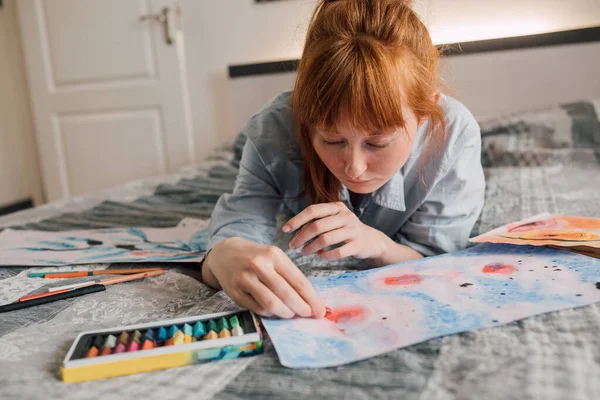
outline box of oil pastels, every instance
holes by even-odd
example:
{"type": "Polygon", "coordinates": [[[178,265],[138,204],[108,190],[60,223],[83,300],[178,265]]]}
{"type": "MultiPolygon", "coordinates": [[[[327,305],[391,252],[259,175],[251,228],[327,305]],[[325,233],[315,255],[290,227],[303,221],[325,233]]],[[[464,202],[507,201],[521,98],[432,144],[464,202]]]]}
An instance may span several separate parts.
{"type": "Polygon", "coordinates": [[[77,336],[66,357],[61,368],[62,379],[66,382],[76,382],[145,372],[211,361],[249,356],[262,353],[263,349],[262,334],[258,320],[249,310],[233,312],[227,312],[148,323],[95,331],[82,332],[77,336]]]}

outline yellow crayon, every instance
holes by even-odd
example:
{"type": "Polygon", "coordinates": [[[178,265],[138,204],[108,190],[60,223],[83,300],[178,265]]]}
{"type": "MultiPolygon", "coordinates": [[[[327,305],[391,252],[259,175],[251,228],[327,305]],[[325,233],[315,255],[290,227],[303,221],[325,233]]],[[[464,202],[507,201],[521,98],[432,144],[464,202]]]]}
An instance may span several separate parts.
{"type": "Polygon", "coordinates": [[[184,344],[184,336],[185,336],[181,330],[180,330],[176,332],[172,339],[173,341],[173,345],[179,345],[184,344]]]}

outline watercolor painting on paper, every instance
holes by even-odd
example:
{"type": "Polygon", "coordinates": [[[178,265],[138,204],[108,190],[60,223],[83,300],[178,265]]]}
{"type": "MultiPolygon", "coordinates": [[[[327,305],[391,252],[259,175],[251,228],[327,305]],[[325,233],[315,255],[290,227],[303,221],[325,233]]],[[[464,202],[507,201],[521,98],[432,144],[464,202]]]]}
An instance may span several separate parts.
{"type": "Polygon", "coordinates": [[[101,263],[140,262],[198,262],[202,260],[208,241],[206,229],[199,230],[196,226],[189,227],[163,228],[125,228],[53,232],[43,231],[25,231],[8,229],[0,233],[0,266],[56,266],[101,263]]]}
{"type": "Polygon", "coordinates": [[[338,366],[364,359],[440,336],[504,324],[538,314],[587,305],[600,301],[600,260],[560,250],[540,247],[484,244],[460,252],[402,263],[372,270],[345,274],[334,277],[310,279],[313,285],[328,307],[326,319],[296,318],[291,320],[263,318],[263,323],[271,338],[282,365],[293,368],[309,368],[338,366]]]}
{"type": "Polygon", "coordinates": [[[583,247],[600,249],[600,219],[569,216],[562,216],[546,214],[541,214],[534,217],[498,228],[471,239],[471,242],[478,243],[488,242],[493,243],[524,244],[538,246],[545,246],[550,245],[564,247],[583,247]]]}

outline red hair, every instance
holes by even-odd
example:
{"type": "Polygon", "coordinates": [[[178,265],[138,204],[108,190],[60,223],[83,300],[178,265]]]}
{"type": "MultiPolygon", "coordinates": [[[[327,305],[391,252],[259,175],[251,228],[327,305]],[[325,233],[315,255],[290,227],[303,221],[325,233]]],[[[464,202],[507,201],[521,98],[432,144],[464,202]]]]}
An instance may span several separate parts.
{"type": "Polygon", "coordinates": [[[311,143],[315,127],[330,132],[338,132],[338,126],[346,117],[355,129],[369,135],[401,129],[406,125],[402,110],[403,104],[410,107],[419,121],[429,120],[429,128],[426,136],[428,156],[434,143],[443,143],[445,136],[445,117],[435,95],[439,89],[437,71],[438,50],[432,43],[428,30],[411,8],[412,1],[402,0],[319,0],[312,16],[291,99],[292,113],[298,130],[299,144],[304,160],[303,189],[310,202],[315,203],[338,201],[341,184],[321,161],[311,143]]]}

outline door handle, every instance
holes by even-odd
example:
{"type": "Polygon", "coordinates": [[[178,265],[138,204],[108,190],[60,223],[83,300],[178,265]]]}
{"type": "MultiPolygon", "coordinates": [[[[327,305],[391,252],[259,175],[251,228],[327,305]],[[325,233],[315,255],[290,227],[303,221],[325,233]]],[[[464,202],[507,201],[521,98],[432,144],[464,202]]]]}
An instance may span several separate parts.
{"type": "Polygon", "coordinates": [[[143,22],[149,20],[158,22],[162,24],[164,34],[164,38],[167,45],[171,45],[173,43],[172,39],[170,35],[168,14],[170,10],[168,7],[164,7],[159,14],[152,14],[144,15],[140,17],[140,22],[143,22]]]}

